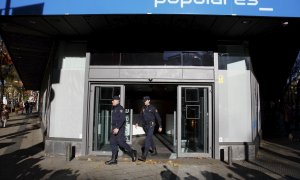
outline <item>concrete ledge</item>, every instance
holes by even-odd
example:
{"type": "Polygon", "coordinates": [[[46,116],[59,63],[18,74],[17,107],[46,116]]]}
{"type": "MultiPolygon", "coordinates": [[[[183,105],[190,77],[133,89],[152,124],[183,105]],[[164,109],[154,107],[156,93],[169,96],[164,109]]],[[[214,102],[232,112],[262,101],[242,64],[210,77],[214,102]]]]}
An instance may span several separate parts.
{"type": "Polygon", "coordinates": [[[50,155],[66,155],[66,145],[67,143],[71,143],[72,145],[72,150],[73,156],[78,157],[76,156],[81,156],[82,144],[82,140],[77,139],[73,139],[59,138],[58,139],[54,138],[49,138],[45,140],[45,153],[49,154],[50,155]]]}
{"type": "Polygon", "coordinates": [[[220,143],[219,147],[220,155],[220,160],[224,161],[228,161],[228,147],[231,146],[232,148],[232,159],[235,160],[254,160],[258,151],[260,145],[261,137],[259,134],[253,142],[227,142],[229,143],[224,142],[220,143]]]}

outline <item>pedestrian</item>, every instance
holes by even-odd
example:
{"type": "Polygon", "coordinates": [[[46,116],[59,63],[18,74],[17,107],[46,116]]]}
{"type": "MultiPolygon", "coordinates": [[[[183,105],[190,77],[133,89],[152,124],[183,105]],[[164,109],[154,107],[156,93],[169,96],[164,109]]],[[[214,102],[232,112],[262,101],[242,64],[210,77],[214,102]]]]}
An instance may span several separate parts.
{"type": "Polygon", "coordinates": [[[19,107],[20,109],[22,115],[24,111],[24,102],[22,100],[19,104],[19,107]]]}
{"type": "Polygon", "coordinates": [[[9,111],[6,105],[3,105],[3,108],[1,114],[2,127],[5,128],[6,127],[6,123],[9,118],[9,111]]]}
{"type": "Polygon", "coordinates": [[[152,105],[150,103],[150,98],[149,96],[145,96],[144,98],[143,96],[144,105],[140,113],[140,117],[138,123],[137,121],[136,128],[139,124],[143,124],[143,128],[145,132],[146,136],[144,143],[144,146],[140,149],[142,149],[142,156],[139,158],[137,158],[141,161],[146,161],[147,156],[149,151],[152,152],[152,155],[157,155],[157,150],[153,140],[153,135],[156,123],[156,119],[157,120],[159,127],[158,131],[161,132],[162,130],[161,119],[157,109],[152,105]]]}
{"type": "Polygon", "coordinates": [[[132,160],[132,162],[135,162],[137,158],[137,151],[132,149],[126,142],[125,133],[125,112],[124,108],[120,105],[120,97],[118,96],[114,96],[112,100],[112,111],[111,115],[112,121],[111,126],[112,124],[112,131],[110,137],[110,142],[112,153],[112,155],[111,160],[105,162],[106,166],[107,165],[117,164],[118,152],[119,146],[124,149],[125,149],[127,153],[131,156],[132,160]]]}
{"type": "Polygon", "coordinates": [[[29,114],[29,107],[30,105],[27,99],[25,103],[24,103],[26,114],[29,114]]]}
{"type": "Polygon", "coordinates": [[[34,106],[33,102],[29,102],[29,114],[32,114],[33,106],[34,106]]]}

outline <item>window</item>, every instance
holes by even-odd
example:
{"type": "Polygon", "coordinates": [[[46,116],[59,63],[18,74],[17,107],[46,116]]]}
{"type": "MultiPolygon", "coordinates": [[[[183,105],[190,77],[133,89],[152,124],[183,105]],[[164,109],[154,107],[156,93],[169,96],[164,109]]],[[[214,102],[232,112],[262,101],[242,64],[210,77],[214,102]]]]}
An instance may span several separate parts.
{"type": "Polygon", "coordinates": [[[214,62],[213,56],[213,52],[211,51],[196,51],[194,52],[183,52],[183,65],[186,66],[212,66],[214,65],[213,60],[214,62]]]}
{"type": "Polygon", "coordinates": [[[108,53],[104,52],[106,53],[91,53],[90,64],[91,65],[119,65],[120,59],[120,53],[108,53]]]}
{"type": "Polygon", "coordinates": [[[175,51],[165,51],[163,52],[140,52],[110,53],[92,53],[91,58],[90,65],[112,65],[133,66],[214,66],[213,59],[213,51],[195,51],[191,52],[175,51]]]}

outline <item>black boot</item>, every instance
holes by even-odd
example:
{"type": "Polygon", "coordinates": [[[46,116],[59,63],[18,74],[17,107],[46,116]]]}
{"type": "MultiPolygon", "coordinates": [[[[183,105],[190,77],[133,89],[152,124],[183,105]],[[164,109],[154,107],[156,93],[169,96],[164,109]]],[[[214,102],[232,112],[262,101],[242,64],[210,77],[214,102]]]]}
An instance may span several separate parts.
{"type": "Polygon", "coordinates": [[[152,153],[150,150],[151,156],[153,156],[157,155],[157,150],[155,146],[152,150],[152,153]]]}
{"type": "Polygon", "coordinates": [[[132,162],[135,162],[137,158],[137,151],[136,150],[132,150],[131,154],[130,155],[132,159],[132,162]]]}
{"type": "Polygon", "coordinates": [[[118,152],[115,154],[113,154],[111,160],[105,162],[106,165],[112,165],[117,164],[118,152]]]}
{"type": "Polygon", "coordinates": [[[144,162],[145,162],[147,157],[148,151],[150,150],[146,149],[145,150],[141,157],[137,159],[144,162]]]}
{"type": "Polygon", "coordinates": [[[145,147],[141,147],[142,154],[144,154],[145,147]]]}

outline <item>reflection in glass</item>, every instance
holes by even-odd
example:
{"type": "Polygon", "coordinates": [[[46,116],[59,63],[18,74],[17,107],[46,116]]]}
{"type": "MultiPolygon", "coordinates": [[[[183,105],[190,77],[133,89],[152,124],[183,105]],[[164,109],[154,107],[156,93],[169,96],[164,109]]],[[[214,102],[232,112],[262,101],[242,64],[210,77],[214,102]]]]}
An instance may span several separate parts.
{"type": "Polygon", "coordinates": [[[213,59],[213,51],[193,51],[189,52],[177,51],[164,51],[162,52],[137,52],[111,53],[99,52],[95,53],[91,53],[91,57],[90,64],[93,65],[113,65],[134,66],[148,66],[146,65],[153,66],[214,66],[213,59]]]}
{"type": "Polygon", "coordinates": [[[183,66],[212,66],[214,65],[213,61],[213,52],[211,51],[197,51],[193,52],[183,52],[183,66]]]}
{"type": "Polygon", "coordinates": [[[186,88],[182,87],[182,99],[181,106],[182,104],[181,137],[181,151],[184,153],[208,153],[208,138],[209,138],[208,134],[209,130],[208,121],[208,88],[201,88],[197,87],[193,88],[190,87],[186,88]]]}
{"type": "Polygon", "coordinates": [[[187,105],[186,108],[186,119],[199,119],[200,117],[200,106],[198,105],[187,105]]]}
{"type": "Polygon", "coordinates": [[[219,60],[218,65],[219,63],[219,69],[222,70],[228,70],[231,65],[234,64],[238,64],[243,65],[235,68],[235,69],[238,70],[251,70],[251,62],[250,57],[240,56],[232,56],[221,54],[219,54],[219,60]]]}
{"type": "Polygon", "coordinates": [[[90,61],[90,65],[119,65],[120,61],[120,53],[112,53],[114,52],[108,53],[103,52],[101,53],[91,53],[90,61]]]}
{"type": "Polygon", "coordinates": [[[163,59],[165,63],[163,64],[170,65],[181,65],[181,51],[164,51],[163,55],[163,59]]]}
{"type": "Polygon", "coordinates": [[[185,102],[198,102],[199,100],[199,92],[197,88],[186,88],[185,91],[185,102]]]}
{"type": "Polygon", "coordinates": [[[163,53],[159,53],[161,52],[155,53],[122,53],[121,60],[121,65],[165,65],[181,65],[181,53],[179,52],[166,51],[163,53]]]}

